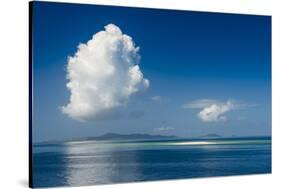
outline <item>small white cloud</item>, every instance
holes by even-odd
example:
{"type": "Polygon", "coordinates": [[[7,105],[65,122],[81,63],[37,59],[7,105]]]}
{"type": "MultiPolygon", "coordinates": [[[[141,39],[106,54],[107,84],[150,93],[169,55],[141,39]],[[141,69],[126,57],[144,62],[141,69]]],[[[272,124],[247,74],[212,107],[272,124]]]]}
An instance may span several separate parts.
{"type": "Polygon", "coordinates": [[[168,131],[176,129],[172,127],[158,127],[160,128],[156,128],[153,130],[158,131],[168,131]]]}
{"type": "Polygon", "coordinates": [[[224,121],[226,120],[226,116],[224,114],[229,111],[232,110],[233,110],[234,106],[232,102],[230,101],[225,102],[227,103],[217,103],[209,105],[204,108],[197,114],[200,119],[205,122],[209,122],[224,121]]]}
{"type": "Polygon", "coordinates": [[[63,113],[76,120],[85,120],[105,118],[107,114],[112,114],[112,111],[117,108],[126,105],[132,95],[149,87],[149,80],[145,79],[138,64],[140,58],[139,51],[139,47],[136,47],[131,37],[125,34],[123,34],[119,27],[113,24],[108,24],[105,28],[105,30],[97,33],[85,44],[80,44],[77,51],[74,56],[69,57],[67,65],[67,76],[68,82],[66,86],[70,92],[69,104],[61,107],[63,113]]]}
{"type": "Polygon", "coordinates": [[[202,99],[187,103],[182,105],[182,108],[187,109],[203,109],[196,115],[204,122],[212,122],[225,121],[227,118],[225,114],[230,111],[243,108],[254,106],[254,105],[245,104],[241,103],[237,103],[237,102],[233,100],[229,100],[225,102],[220,101],[212,99],[202,99]]]}

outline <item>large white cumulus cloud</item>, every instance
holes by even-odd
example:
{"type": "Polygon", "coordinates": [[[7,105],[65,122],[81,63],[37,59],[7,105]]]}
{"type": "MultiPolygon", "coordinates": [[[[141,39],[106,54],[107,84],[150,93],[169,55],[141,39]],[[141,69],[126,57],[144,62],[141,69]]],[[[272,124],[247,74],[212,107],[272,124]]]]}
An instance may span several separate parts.
{"type": "Polygon", "coordinates": [[[85,44],[80,44],[77,51],[74,56],[69,57],[67,67],[67,77],[68,81],[67,86],[70,92],[70,99],[68,104],[62,107],[62,112],[74,119],[79,120],[86,120],[104,117],[117,107],[124,106],[128,101],[132,95],[149,87],[149,80],[145,79],[138,64],[140,58],[139,51],[139,47],[136,47],[131,37],[122,33],[119,27],[113,24],[108,24],[103,32],[101,31],[93,35],[92,39],[85,44]]]}

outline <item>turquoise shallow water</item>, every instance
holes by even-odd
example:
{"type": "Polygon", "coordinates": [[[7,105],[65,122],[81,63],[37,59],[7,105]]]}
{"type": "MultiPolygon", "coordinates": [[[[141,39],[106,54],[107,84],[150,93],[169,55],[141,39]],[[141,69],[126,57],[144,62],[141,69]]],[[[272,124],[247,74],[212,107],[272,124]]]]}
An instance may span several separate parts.
{"type": "Polygon", "coordinates": [[[105,142],[95,141],[79,141],[59,143],[39,144],[33,146],[33,183],[34,187],[71,186],[77,186],[103,184],[144,181],[192,178],[216,176],[222,176],[252,174],[271,173],[271,138],[263,137],[257,137],[255,138],[217,139],[202,140],[204,139],[162,141],[109,141],[105,142]]]}

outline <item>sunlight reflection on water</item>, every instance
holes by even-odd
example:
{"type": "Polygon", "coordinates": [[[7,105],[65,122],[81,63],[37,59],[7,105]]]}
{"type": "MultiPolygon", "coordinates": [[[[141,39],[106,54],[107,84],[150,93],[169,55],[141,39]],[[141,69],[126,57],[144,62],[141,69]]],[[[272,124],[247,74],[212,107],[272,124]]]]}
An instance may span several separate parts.
{"type": "Polygon", "coordinates": [[[271,172],[271,140],[263,139],[253,139],[249,140],[218,140],[182,141],[118,142],[78,141],[34,146],[33,156],[34,162],[33,178],[35,187],[68,186],[76,186],[102,184],[143,181],[201,177],[261,173],[267,173],[271,172]]]}

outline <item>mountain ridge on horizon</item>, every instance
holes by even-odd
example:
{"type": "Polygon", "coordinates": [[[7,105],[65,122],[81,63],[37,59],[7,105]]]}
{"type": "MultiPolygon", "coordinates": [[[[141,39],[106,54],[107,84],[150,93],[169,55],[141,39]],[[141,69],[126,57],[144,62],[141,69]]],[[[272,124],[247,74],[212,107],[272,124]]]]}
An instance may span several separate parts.
{"type": "MultiPolygon", "coordinates": [[[[150,134],[141,133],[123,134],[111,132],[109,132],[102,135],[96,136],[85,137],[71,138],[73,139],[56,140],[42,141],[34,142],[33,144],[37,145],[38,144],[45,144],[58,142],[62,142],[89,141],[93,140],[94,141],[122,141],[145,141],[156,140],[154,141],[161,140],[171,140],[192,139],[206,139],[227,138],[241,138],[237,136],[228,137],[222,136],[218,134],[212,133],[207,134],[198,136],[196,137],[184,137],[173,135],[150,134]]],[[[250,137],[256,137],[254,136],[247,136],[250,137]]],[[[255,136],[258,137],[262,137],[260,136],[255,136]]]]}

